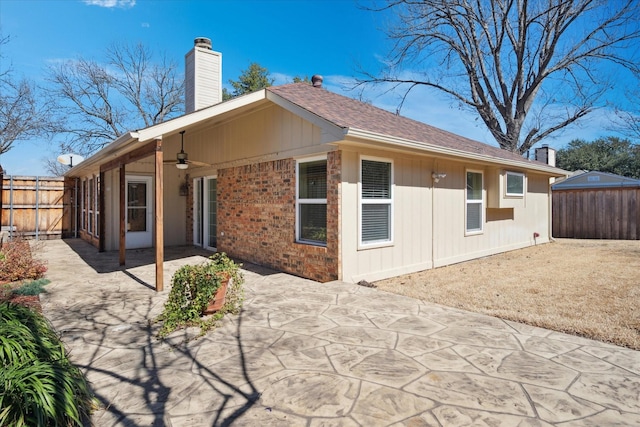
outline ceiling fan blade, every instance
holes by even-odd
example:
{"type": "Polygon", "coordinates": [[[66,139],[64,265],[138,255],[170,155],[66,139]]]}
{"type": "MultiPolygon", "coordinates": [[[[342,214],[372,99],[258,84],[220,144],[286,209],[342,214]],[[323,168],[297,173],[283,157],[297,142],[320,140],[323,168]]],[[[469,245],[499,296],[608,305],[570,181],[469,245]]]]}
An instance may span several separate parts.
{"type": "Polygon", "coordinates": [[[203,162],[195,161],[191,160],[187,160],[187,163],[196,166],[201,166],[199,167],[207,166],[211,166],[211,164],[203,162]]]}

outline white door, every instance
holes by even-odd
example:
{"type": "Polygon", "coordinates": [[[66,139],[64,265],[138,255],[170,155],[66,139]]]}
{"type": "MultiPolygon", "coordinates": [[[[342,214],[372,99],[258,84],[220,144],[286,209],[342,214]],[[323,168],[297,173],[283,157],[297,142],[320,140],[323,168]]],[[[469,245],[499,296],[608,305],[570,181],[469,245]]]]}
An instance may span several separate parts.
{"type": "Polygon", "coordinates": [[[210,250],[215,250],[217,245],[217,179],[214,177],[194,178],[194,244],[210,250]]]}
{"type": "Polygon", "coordinates": [[[153,207],[152,200],[153,184],[152,177],[142,176],[126,176],[126,216],[125,220],[126,228],[126,249],[153,247],[153,207]]]}

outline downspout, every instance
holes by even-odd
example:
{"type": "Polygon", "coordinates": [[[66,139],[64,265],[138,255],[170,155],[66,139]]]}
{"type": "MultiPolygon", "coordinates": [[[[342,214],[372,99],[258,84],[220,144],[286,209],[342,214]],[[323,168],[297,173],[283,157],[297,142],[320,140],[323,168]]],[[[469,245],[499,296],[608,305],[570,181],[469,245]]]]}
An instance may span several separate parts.
{"type": "MultiPolygon", "coordinates": [[[[431,252],[432,264],[431,268],[434,269],[435,267],[435,187],[435,180],[431,177],[431,208],[432,212],[431,219],[432,217],[431,226],[431,252]]],[[[432,171],[437,171],[437,161],[434,160],[433,165],[432,171]]]]}

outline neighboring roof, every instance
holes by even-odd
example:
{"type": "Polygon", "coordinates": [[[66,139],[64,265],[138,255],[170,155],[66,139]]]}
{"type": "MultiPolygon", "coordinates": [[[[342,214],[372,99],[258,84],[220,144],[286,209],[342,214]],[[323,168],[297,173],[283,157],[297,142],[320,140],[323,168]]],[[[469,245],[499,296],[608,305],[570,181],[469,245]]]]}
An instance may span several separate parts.
{"type": "Polygon", "coordinates": [[[626,177],[609,173],[594,171],[592,171],[572,176],[558,183],[552,185],[552,190],[579,189],[615,188],[628,187],[634,188],[636,187],[640,188],[640,180],[626,177]]]}
{"type": "Polygon", "coordinates": [[[188,127],[244,112],[270,101],[322,127],[322,141],[326,143],[339,142],[349,137],[362,141],[435,154],[471,159],[539,171],[557,177],[566,175],[565,171],[537,161],[531,161],[517,154],[454,134],[417,121],[400,116],[363,102],[303,83],[296,83],[280,86],[273,86],[202,109],[159,124],[125,134],[67,172],[65,176],[79,176],[82,172],[135,149],[154,139],[171,136],[188,127]]]}
{"type": "Polygon", "coordinates": [[[450,150],[447,154],[472,155],[485,160],[492,159],[510,163],[516,162],[521,166],[553,173],[557,176],[565,176],[566,172],[537,161],[526,160],[523,156],[480,142],[398,115],[363,102],[303,83],[268,87],[267,91],[276,94],[294,104],[342,128],[346,135],[360,136],[366,133],[379,137],[385,136],[414,142],[416,147],[428,150],[440,147],[450,150]]]}

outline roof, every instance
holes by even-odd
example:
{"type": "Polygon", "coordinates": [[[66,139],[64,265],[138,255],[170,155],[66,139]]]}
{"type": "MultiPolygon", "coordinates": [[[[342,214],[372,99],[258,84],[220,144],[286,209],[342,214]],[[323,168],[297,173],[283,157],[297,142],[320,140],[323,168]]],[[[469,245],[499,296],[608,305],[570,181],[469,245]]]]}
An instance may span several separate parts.
{"type": "Polygon", "coordinates": [[[174,119],[139,130],[128,132],[67,172],[65,176],[79,176],[83,171],[138,148],[151,140],[171,136],[188,127],[242,113],[270,101],[320,126],[322,130],[322,143],[344,143],[347,137],[369,144],[380,144],[384,146],[415,150],[436,155],[450,156],[487,162],[543,172],[552,176],[565,176],[567,172],[537,161],[531,161],[517,154],[445,131],[418,121],[397,115],[369,104],[304,83],[296,83],[278,86],[273,86],[189,113],[174,119]]]}
{"type": "Polygon", "coordinates": [[[585,189],[598,189],[630,187],[631,188],[640,188],[640,180],[609,173],[596,171],[592,171],[572,176],[558,183],[552,185],[552,190],[585,189]]]}
{"type": "Polygon", "coordinates": [[[330,122],[344,130],[345,135],[361,133],[365,131],[378,136],[389,136],[414,142],[422,148],[429,149],[436,146],[448,149],[452,151],[509,162],[516,162],[525,167],[536,169],[543,167],[549,171],[553,170],[557,176],[566,175],[566,172],[537,161],[528,160],[518,154],[455,134],[390,112],[360,101],[303,83],[268,87],[267,91],[274,93],[304,109],[330,122]]]}

